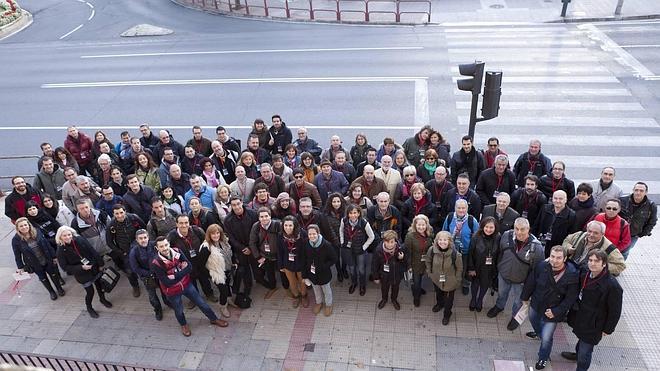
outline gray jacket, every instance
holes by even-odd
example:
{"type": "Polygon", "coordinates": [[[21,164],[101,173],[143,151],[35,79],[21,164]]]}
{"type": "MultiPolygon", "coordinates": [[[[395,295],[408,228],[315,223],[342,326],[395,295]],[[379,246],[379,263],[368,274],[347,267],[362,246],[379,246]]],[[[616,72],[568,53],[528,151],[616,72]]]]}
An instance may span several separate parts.
{"type": "Polygon", "coordinates": [[[531,233],[526,243],[517,253],[516,250],[515,235],[513,230],[509,230],[502,235],[500,243],[500,255],[498,261],[498,272],[503,278],[513,283],[523,283],[525,280],[530,269],[538,262],[544,259],[544,249],[540,242],[531,233]]]}
{"type": "Polygon", "coordinates": [[[36,174],[33,181],[33,187],[37,190],[43,193],[47,193],[54,197],[58,200],[62,200],[62,187],[66,181],[63,170],[59,168],[58,164],[54,164],[54,170],[52,174],[45,173],[43,170],[36,174]]]}

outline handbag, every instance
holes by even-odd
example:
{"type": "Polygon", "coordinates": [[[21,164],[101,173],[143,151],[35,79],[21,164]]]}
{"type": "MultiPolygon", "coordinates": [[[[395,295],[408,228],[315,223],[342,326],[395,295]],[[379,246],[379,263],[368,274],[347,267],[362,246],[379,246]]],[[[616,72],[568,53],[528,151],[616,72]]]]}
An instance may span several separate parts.
{"type": "Polygon", "coordinates": [[[157,283],[156,278],[152,275],[146,277],[145,278],[144,276],[143,281],[145,288],[149,289],[153,289],[157,288],[157,283]]]}
{"type": "Polygon", "coordinates": [[[250,308],[251,304],[252,301],[250,297],[243,293],[237,293],[234,302],[238,308],[245,309],[250,308]]]}
{"type": "Polygon", "coordinates": [[[108,267],[103,270],[99,281],[101,288],[104,293],[110,293],[114,289],[118,282],[121,276],[117,270],[113,267],[108,267]]]}

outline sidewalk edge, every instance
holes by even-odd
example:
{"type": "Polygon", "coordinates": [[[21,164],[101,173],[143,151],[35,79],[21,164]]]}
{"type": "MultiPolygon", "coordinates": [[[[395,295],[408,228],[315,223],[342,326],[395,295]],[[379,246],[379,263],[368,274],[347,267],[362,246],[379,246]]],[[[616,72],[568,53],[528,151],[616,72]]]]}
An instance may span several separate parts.
{"type": "Polygon", "coordinates": [[[22,10],[22,16],[13,22],[7,25],[0,29],[0,41],[8,38],[21,31],[31,25],[33,21],[33,17],[32,14],[24,9],[20,9],[22,10]]]}

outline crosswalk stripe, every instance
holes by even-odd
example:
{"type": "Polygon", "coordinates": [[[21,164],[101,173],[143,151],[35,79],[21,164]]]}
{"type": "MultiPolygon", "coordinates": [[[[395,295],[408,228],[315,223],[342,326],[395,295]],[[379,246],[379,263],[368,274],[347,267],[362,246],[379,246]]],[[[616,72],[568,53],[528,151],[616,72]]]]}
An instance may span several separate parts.
{"type": "MultiPolygon", "coordinates": [[[[656,120],[648,117],[641,118],[619,117],[574,117],[564,116],[542,117],[533,116],[527,117],[523,116],[517,117],[511,117],[501,116],[487,121],[491,126],[495,125],[505,127],[530,127],[530,125],[556,127],[615,127],[638,128],[660,128],[656,120]]],[[[469,124],[469,118],[463,115],[459,117],[459,125],[466,126],[469,124]]]]}
{"type": "MultiPolygon", "coordinates": [[[[601,148],[609,146],[630,147],[660,147],[660,136],[616,136],[600,135],[586,136],[564,135],[541,135],[523,136],[515,134],[506,134],[504,135],[497,135],[501,142],[516,145],[527,145],[531,137],[539,139],[544,146],[558,145],[565,146],[592,146],[601,148]]],[[[484,142],[492,135],[479,133],[475,135],[475,142],[479,143],[484,142]]]]}
{"type": "Polygon", "coordinates": [[[576,30],[569,30],[568,28],[560,26],[542,27],[538,27],[516,27],[508,29],[501,27],[487,27],[465,28],[458,27],[454,28],[445,28],[444,31],[446,34],[457,33],[455,34],[472,33],[497,34],[518,34],[523,35],[527,34],[548,33],[552,35],[561,35],[567,33],[583,33],[576,30]]]}
{"type": "MultiPolygon", "coordinates": [[[[594,97],[592,96],[603,97],[609,96],[616,97],[631,97],[632,93],[628,89],[610,88],[597,89],[595,88],[582,88],[578,89],[572,88],[545,88],[541,89],[533,88],[513,87],[506,85],[505,86],[502,91],[502,97],[519,95],[526,96],[546,96],[577,97],[594,97]]],[[[455,88],[454,92],[458,100],[469,100],[471,99],[470,95],[455,88]]],[[[503,77],[505,81],[508,77],[503,77]]]]}
{"type": "MultiPolygon", "coordinates": [[[[507,76],[503,77],[503,82],[512,83],[616,83],[620,81],[616,77],[611,75],[609,76],[507,76]]],[[[455,83],[458,79],[465,77],[452,77],[452,79],[455,83]]],[[[489,67],[488,70],[493,69],[489,67]]]]}
{"type": "MultiPolygon", "coordinates": [[[[644,111],[644,108],[638,103],[613,103],[601,104],[598,102],[520,102],[500,101],[500,109],[521,110],[549,110],[556,111],[560,110],[569,111],[644,111]]],[[[470,102],[460,101],[456,101],[456,109],[470,109],[470,102]]]]}
{"type": "MultiPolygon", "coordinates": [[[[516,55],[516,60],[521,63],[533,62],[540,63],[564,63],[568,64],[572,63],[591,62],[595,63],[599,62],[597,57],[587,54],[573,54],[569,53],[561,54],[556,54],[550,53],[544,54],[530,53],[532,54],[516,55]]],[[[488,54],[477,51],[466,53],[453,53],[449,55],[449,61],[453,63],[469,63],[478,58],[489,62],[490,63],[495,63],[505,61],[510,62],[512,57],[504,54],[488,54]]]]}
{"type": "Polygon", "coordinates": [[[567,168],[593,168],[602,169],[604,165],[613,166],[618,169],[623,168],[646,169],[660,169],[660,162],[657,157],[627,156],[610,156],[605,163],[602,156],[576,156],[557,154],[548,154],[549,158],[553,160],[560,160],[566,163],[567,168]]]}
{"type": "MultiPolygon", "coordinates": [[[[515,55],[517,60],[519,56],[527,54],[556,55],[591,55],[590,51],[581,46],[579,47],[565,47],[551,48],[553,47],[541,48],[537,47],[531,48],[519,47],[521,48],[494,48],[490,47],[480,48],[452,48],[448,49],[448,54],[475,54],[483,56],[490,55],[500,55],[504,54],[511,58],[511,55],[515,55]]],[[[484,60],[487,60],[484,56],[484,60]]]]}
{"type": "Polygon", "coordinates": [[[481,47],[492,47],[496,46],[501,47],[512,47],[535,46],[537,47],[542,46],[546,47],[577,46],[582,46],[581,41],[572,39],[554,40],[539,40],[536,38],[531,38],[529,39],[495,40],[489,40],[487,43],[480,40],[476,41],[474,40],[448,41],[447,44],[450,47],[458,47],[467,46],[472,48],[481,47]]]}
{"type": "MultiPolygon", "coordinates": [[[[506,76],[519,75],[550,75],[569,74],[573,76],[577,74],[581,76],[594,75],[604,75],[611,76],[613,75],[606,67],[597,65],[596,66],[590,63],[578,64],[573,64],[569,66],[545,67],[547,66],[521,65],[518,63],[491,63],[487,61],[486,66],[486,70],[501,70],[506,72],[506,76]]],[[[453,74],[458,75],[459,71],[458,66],[452,66],[450,70],[453,74]]]]}

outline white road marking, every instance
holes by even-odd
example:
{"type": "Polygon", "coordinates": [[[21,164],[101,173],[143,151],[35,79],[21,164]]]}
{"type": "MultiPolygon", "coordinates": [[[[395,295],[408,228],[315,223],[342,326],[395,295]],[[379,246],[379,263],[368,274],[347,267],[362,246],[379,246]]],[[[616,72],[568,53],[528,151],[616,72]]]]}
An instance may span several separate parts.
{"type": "MultiPolygon", "coordinates": [[[[94,17],[95,16],[95,12],[93,4],[89,3],[88,1],[82,0],[77,0],[78,2],[86,4],[91,10],[90,16],[88,17],[87,22],[91,21],[94,17]]],[[[69,36],[84,26],[84,23],[78,26],[60,37],[59,36],[59,40],[61,40],[69,36]]]]}
{"type": "Polygon", "coordinates": [[[294,53],[317,52],[332,52],[355,51],[382,51],[421,50],[425,47],[417,46],[409,47],[380,47],[328,48],[287,49],[244,50],[227,50],[205,51],[162,52],[146,53],[120,54],[94,55],[84,55],[79,58],[83,59],[102,58],[115,58],[138,57],[161,56],[190,55],[202,55],[225,54],[250,54],[273,53],[294,53]]]}
{"type": "MultiPolygon", "coordinates": [[[[616,77],[611,75],[609,76],[540,76],[509,76],[503,77],[505,82],[507,83],[618,83],[619,81],[616,77]]],[[[463,76],[460,77],[452,77],[452,79],[455,83],[458,79],[465,77],[463,76]]],[[[489,67],[488,70],[492,70],[489,67]]]]}
{"type": "MultiPolygon", "coordinates": [[[[615,127],[638,128],[659,128],[658,122],[652,118],[633,118],[595,117],[552,116],[551,117],[527,116],[503,117],[501,116],[488,121],[489,125],[509,127],[519,126],[528,128],[532,125],[538,126],[565,127],[615,127]]],[[[467,126],[469,122],[468,118],[464,117],[459,117],[459,125],[463,126],[467,126]]]]}
{"type": "MultiPolygon", "coordinates": [[[[558,87],[554,88],[546,87],[542,89],[534,88],[527,88],[516,86],[508,86],[508,83],[506,89],[502,89],[502,96],[528,96],[545,97],[549,96],[568,97],[584,97],[597,96],[601,97],[610,96],[632,96],[632,93],[628,90],[624,88],[604,88],[600,89],[596,88],[577,89],[568,87],[558,87]]],[[[456,88],[455,87],[454,92],[458,100],[468,100],[472,98],[456,88]]],[[[506,81],[508,82],[508,77],[505,77],[506,81]]]]}
{"type": "Polygon", "coordinates": [[[660,48],[660,44],[656,45],[620,45],[620,47],[625,48],[660,48]]]}
{"type": "MultiPolygon", "coordinates": [[[[556,102],[530,101],[520,102],[502,101],[500,104],[501,109],[524,111],[525,110],[549,110],[554,112],[561,111],[612,111],[616,112],[623,111],[645,111],[644,107],[637,102],[625,103],[610,102],[606,104],[602,104],[599,102],[556,102]]],[[[471,107],[471,101],[456,101],[456,108],[460,110],[465,109],[469,110],[471,107]]]]}
{"type": "Polygon", "coordinates": [[[583,25],[579,25],[578,28],[586,31],[587,35],[590,39],[598,41],[602,44],[600,49],[615,53],[618,57],[614,59],[622,65],[631,69],[635,76],[642,79],[650,79],[656,75],[610,38],[593,24],[585,24],[583,25]]]}
{"type": "Polygon", "coordinates": [[[428,81],[425,79],[415,79],[414,106],[415,106],[414,113],[414,123],[416,127],[421,128],[422,126],[430,124],[429,98],[428,87],[428,81]]]}
{"type": "MultiPolygon", "coordinates": [[[[582,147],[593,146],[601,148],[606,148],[610,146],[631,147],[660,147],[660,136],[640,135],[632,136],[616,135],[618,136],[600,135],[579,136],[571,135],[562,135],[549,134],[545,135],[535,135],[534,137],[539,139],[544,146],[560,145],[563,146],[580,146],[582,147]]],[[[529,145],[529,137],[516,134],[497,135],[501,143],[507,143],[507,145],[529,145]]],[[[478,143],[486,143],[490,135],[486,134],[477,134],[475,140],[478,143]]]]}
{"type": "Polygon", "coordinates": [[[306,83],[329,82],[414,82],[417,80],[425,80],[429,77],[412,76],[410,77],[405,76],[401,77],[364,76],[366,77],[310,77],[288,78],[256,78],[234,79],[208,79],[186,80],[142,80],[91,82],[61,83],[43,84],[41,88],[49,89],[54,88],[78,88],[101,87],[147,86],[172,85],[178,85],[241,84],[282,83],[306,83]]]}
{"type": "Polygon", "coordinates": [[[61,40],[67,37],[75,32],[84,26],[84,24],[80,24],[80,25],[58,38],[61,40]]]}

